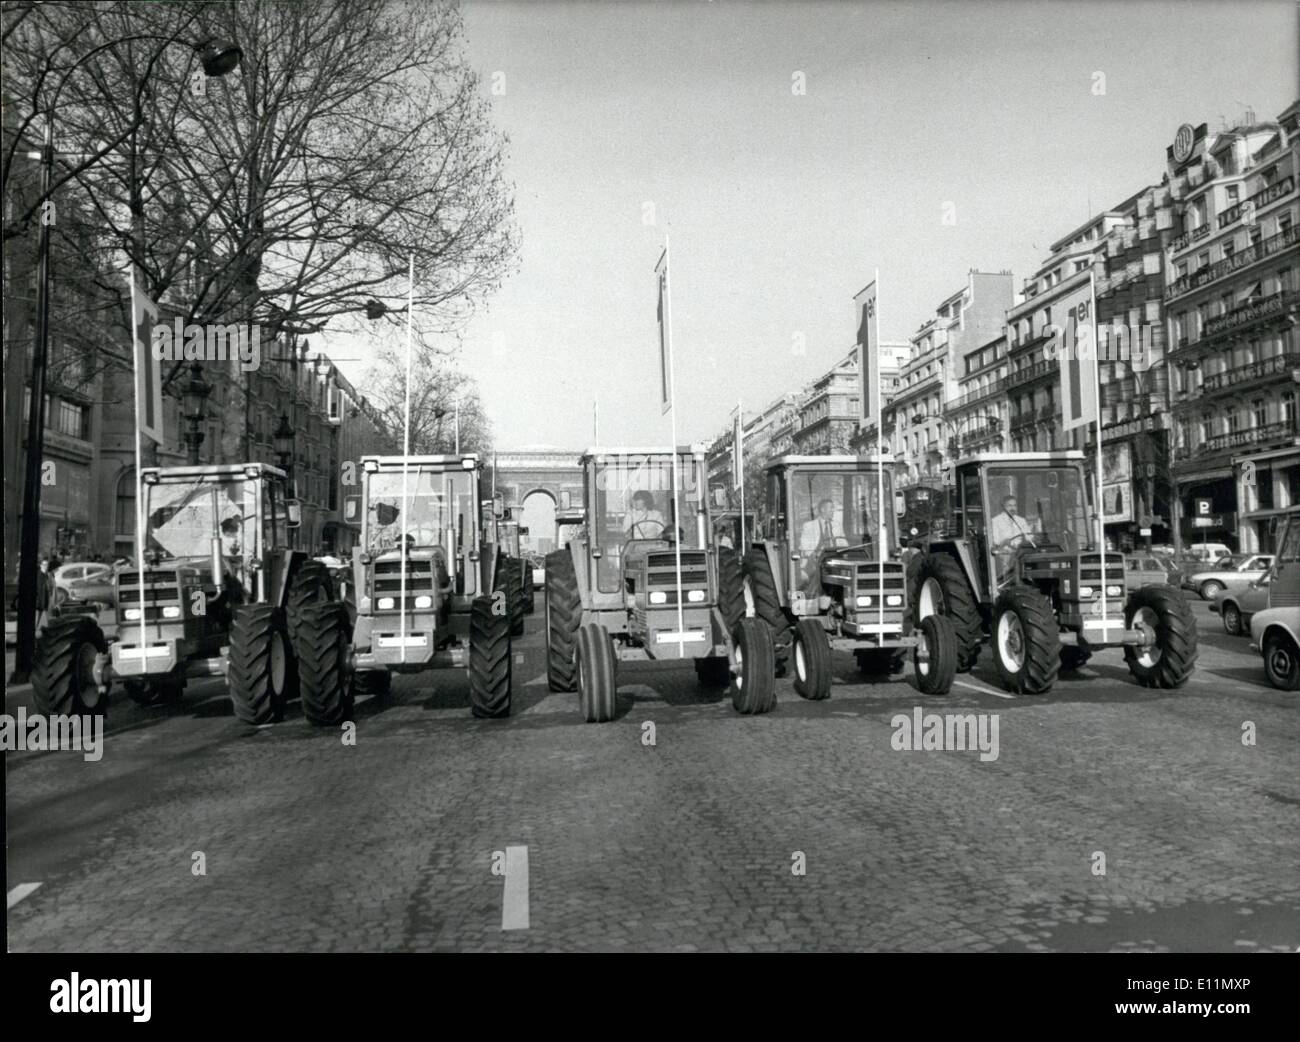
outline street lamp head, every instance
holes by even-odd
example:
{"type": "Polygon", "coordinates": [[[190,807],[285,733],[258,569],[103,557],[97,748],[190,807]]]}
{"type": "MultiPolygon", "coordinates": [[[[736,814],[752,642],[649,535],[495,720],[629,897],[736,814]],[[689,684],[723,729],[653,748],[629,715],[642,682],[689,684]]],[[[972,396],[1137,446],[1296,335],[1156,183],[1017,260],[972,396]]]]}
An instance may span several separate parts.
{"type": "Polygon", "coordinates": [[[242,59],[242,50],[232,42],[214,38],[196,44],[195,49],[198,54],[205,74],[210,77],[222,77],[237,67],[242,59]]]}
{"type": "Polygon", "coordinates": [[[273,446],[275,454],[280,457],[282,465],[287,463],[293,452],[295,433],[286,414],[282,413],[277,427],[273,433],[273,446]]]}
{"type": "Polygon", "coordinates": [[[190,378],[183,391],[183,411],[186,419],[196,423],[201,422],[205,417],[205,403],[213,388],[203,380],[202,368],[199,362],[195,361],[190,368],[190,378]]]}

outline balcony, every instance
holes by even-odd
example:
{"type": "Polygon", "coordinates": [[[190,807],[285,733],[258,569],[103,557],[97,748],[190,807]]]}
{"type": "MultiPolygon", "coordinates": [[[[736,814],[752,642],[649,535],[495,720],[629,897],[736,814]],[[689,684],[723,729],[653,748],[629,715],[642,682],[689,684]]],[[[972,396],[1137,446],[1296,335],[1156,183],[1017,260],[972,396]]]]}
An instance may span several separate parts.
{"type": "Polygon", "coordinates": [[[1010,427],[1014,431],[1032,427],[1036,425],[1038,418],[1037,413],[1032,409],[1020,414],[1013,414],[1010,420],[1010,427]]]}
{"type": "Polygon", "coordinates": [[[1204,239],[1210,232],[1212,226],[1206,223],[1175,238],[1170,245],[1170,251],[1176,253],[1204,239]]]}
{"type": "Polygon", "coordinates": [[[1240,270],[1296,244],[1300,239],[1300,228],[1292,227],[1250,246],[1238,253],[1180,278],[1170,284],[1165,295],[1165,300],[1171,300],[1213,283],[1224,276],[1240,270]]]}
{"type": "Polygon", "coordinates": [[[1201,452],[1214,453],[1265,442],[1287,439],[1294,435],[1295,427],[1292,422],[1282,421],[1259,427],[1218,435],[1208,439],[1201,445],[1201,452]]]}
{"type": "Polygon", "coordinates": [[[1200,338],[1175,351],[1169,358],[1175,362],[1197,353],[1221,337],[1234,338],[1253,331],[1257,327],[1282,320],[1293,313],[1299,298],[1295,291],[1285,290],[1279,293],[1241,305],[1231,311],[1208,320],[1200,338]]]}
{"type": "Polygon", "coordinates": [[[1036,379],[1056,372],[1059,368],[1055,360],[1045,360],[1011,373],[1005,379],[1005,384],[1007,389],[1019,386],[1036,379]]]}
{"type": "Polygon", "coordinates": [[[1038,417],[1040,421],[1052,421],[1058,418],[1060,414],[1055,404],[1042,407],[1038,411],[1038,417]]]}
{"type": "Polygon", "coordinates": [[[1267,186],[1248,199],[1231,207],[1218,216],[1217,221],[1218,228],[1222,230],[1239,220],[1248,209],[1252,211],[1265,207],[1295,190],[1294,177],[1289,176],[1279,181],[1267,186]]]}
{"type": "Polygon", "coordinates": [[[1238,391],[1260,380],[1269,380],[1280,375],[1288,375],[1292,370],[1300,367],[1300,353],[1293,352],[1258,361],[1237,366],[1226,371],[1205,376],[1202,381],[1200,392],[1202,396],[1216,393],[1226,390],[1238,391]]]}
{"type": "Polygon", "coordinates": [[[948,405],[949,410],[955,411],[982,400],[999,394],[1006,389],[1008,380],[1004,377],[997,380],[984,389],[968,392],[956,399],[948,405]]]}

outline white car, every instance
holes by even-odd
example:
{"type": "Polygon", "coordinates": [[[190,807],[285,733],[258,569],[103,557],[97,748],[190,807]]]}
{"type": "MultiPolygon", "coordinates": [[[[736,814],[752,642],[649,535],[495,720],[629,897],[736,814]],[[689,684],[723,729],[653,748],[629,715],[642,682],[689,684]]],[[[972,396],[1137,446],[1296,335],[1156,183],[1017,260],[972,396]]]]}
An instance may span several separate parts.
{"type": "Polygon", "coordinates": [[[1300,689],[1300,607],[1278,607],[1260,611],[1251,618],[1251,648],[1262,653],[1265,671],[1271,684],[1278,689],[1289,691],[1300,689]]]}
{"type": "Polygon", "coordinates": [[[1260,579],[1272,568],[1274,556],[1261,554],[1241,554],[1233,556],[1229,562],[1221,562],[1213,568],[1191,574],[1184,582],[1184,586],[1196,591],[1204,600],[1212,600],[1230,586],[1243,586],[1260,579]]]}

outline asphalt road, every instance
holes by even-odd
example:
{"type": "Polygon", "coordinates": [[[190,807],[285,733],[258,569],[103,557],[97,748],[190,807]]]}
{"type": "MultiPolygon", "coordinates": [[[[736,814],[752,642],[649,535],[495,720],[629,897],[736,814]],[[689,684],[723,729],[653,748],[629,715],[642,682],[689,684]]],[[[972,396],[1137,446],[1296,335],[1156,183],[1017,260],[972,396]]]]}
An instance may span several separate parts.
{"type": "MultiPolygon", "coordinates": [[[[7,754],[9,942],[12,951],[331,950],[1297,950],[1300,937],[1300,698],[1268,687],[1258,658],[1197,601],[1202,638],[1198,674],[1179,692],[1148,692],[1129,682],[1120,651],[1103,653],[1044,697],[1012,697],[999,690],[987,653],[946,699],[925,698],[905,678],[876,684],[860,680],[850,655],[836,655],[837,679],[829,702],[803,703],[783,679],[772,715],[740,718],[725,694],[698,689],[691,666],[623,664],[615,722],[582,724],[574,696],[547,693],[538,612],[515,645],[515,715],[504,721],[472,720],[462,672],[402,677],[389,700],[358,704],[355,745],[305,722],[295,704],[282,724],[253,729],[236,722],[218,681],[193,684],[179,705],[144,712],[115,690],[103,759],[88,763],[76,752],[7,754]],[[997,759],[973,751],[897,750],[892,719],[916,709],[998,717],[997,759]]],[[[30,700],[26,688],[7,693],[7,712],[30,700]]]]}

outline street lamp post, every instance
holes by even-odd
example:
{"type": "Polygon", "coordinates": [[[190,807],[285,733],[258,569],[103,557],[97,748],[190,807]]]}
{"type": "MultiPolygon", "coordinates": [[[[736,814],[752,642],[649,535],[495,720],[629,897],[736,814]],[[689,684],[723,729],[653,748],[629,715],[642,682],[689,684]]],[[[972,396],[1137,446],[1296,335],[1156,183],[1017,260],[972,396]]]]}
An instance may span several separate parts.
{"type": "Polygon", "coordinates": [[[294,450],[295,432],[289,421],[287,414],[282,413],[277,426],[273,434],[273,448],[278,460],[280,468],[285,471],[288,486],[292,487],[292,473],[293,467],[292,458],[294,450]]]}
{"type": "MultiPolygon", "coordinates": [[[[55,154],[52,129],[59,96],[74,71],[98,52],[136,40],[160,40],[170,45],[180,40],[145,34],[117,40],[95,47],[65,71],[46,110],[42,149],[33,158],[39,158],[41,170],[41,193],[36,203],[42,211],[38,244],[37,330],[31,370],[31,402],[28,420],[20,533],[17,638],[15,666],[10,682],[21,683],[28,681],[34,658],[37,602],[37,560],[40,538],[41,468],[43,463],[46,377],[48,354],[50,283],[50,225],[54,222],[43,213],[51,197],[55,154]]],[[[225,41],[207,39],[191,45],[208,76],[222,77],[239,65],[243,53],[238,46],[225,41]]],[[[141,82],[146,81],[153,68],[152,60],[141,82]]]]}
{"type": "Polygon", "coordinates": [[[191,367],[191,376],[183,391],[182,400],[183,404],[182,413],[188,425],[184,438],[188,451],[188,463],[192,466],[198,466],[200,462],[200,446],[206,438],[201,426],[206,417],[206,402],[213,388],[203,380],[202,367],[196,360],[191,367]]]}

